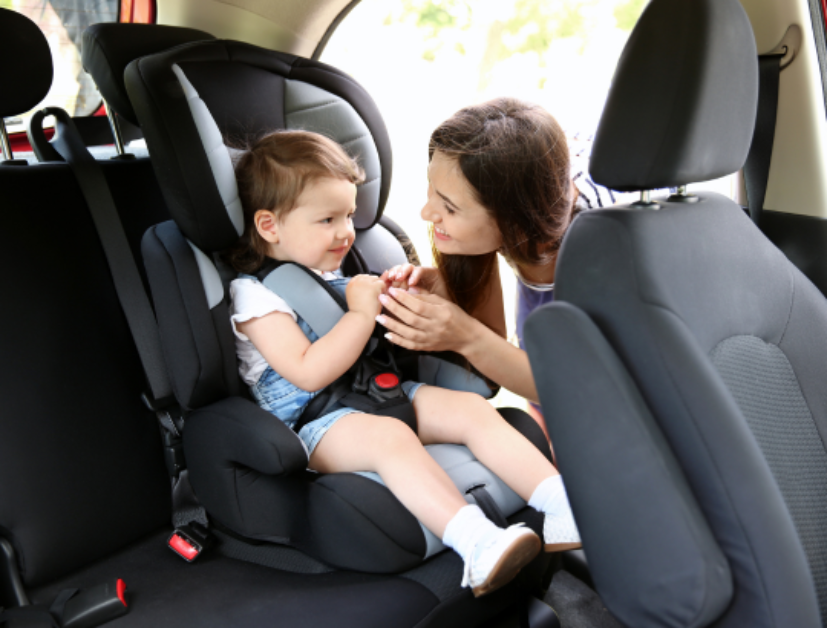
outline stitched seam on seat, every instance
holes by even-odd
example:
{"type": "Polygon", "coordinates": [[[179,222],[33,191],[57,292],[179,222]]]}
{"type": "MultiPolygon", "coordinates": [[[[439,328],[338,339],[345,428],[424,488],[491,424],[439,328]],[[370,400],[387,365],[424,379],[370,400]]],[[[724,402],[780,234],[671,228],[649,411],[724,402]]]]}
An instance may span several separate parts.
{"type": "Polygon", "coordinates": [[[292,111],[286,112],[286,115],[291,115],[302,112],[309,111],[326,107],[333,105],[339,104],[340,100],[334,100],[323,103],[314,105],[306,107],[297,109],[292,111]]]}
{"type": "Polygon", "coordinates": [[[365,133],[363,134],[348,140],[343,141],[339,141],[340,145],[345,146],[352,143],[364,138],[370,136],[370,133],[365,133]]]}
{"type": "MultiPolygon", "coordinates": [[[[777,621],[773,614],[774,608],[770,601],[763,572],[758,569],[758,563],[752,541],[746,532],[746,528],[732,498],[729,488],[725,482],[714,457],[710,455],[710,449],[703,432],[699,429],[693,413],[689,409],[664,356],[658,343],[654,343],[662,366],[670,381],[673,390],[677,393],[675,397],[680,403],[685,413],[691,420],[691,424],[697,437],[704,445],[706,457],[715,471],[720,489],[725,496],[732,516],[738,523],[740,535],[745,547],[749,549],[750,557],[756,579],[760,584],[763,595],[763,604],[773,616],[773,622],[777,624],[777,621]]],[[[686,326],[685,321],[669,308],[659,304],[649,303],[650,306],[660,309],[674,316],[686,326]]],[[[727,561],[729,560],[707,520],[712,536],[727,561]]],[[[706,516],[693,492],[693,496],[706,521],[706,516]]]]}

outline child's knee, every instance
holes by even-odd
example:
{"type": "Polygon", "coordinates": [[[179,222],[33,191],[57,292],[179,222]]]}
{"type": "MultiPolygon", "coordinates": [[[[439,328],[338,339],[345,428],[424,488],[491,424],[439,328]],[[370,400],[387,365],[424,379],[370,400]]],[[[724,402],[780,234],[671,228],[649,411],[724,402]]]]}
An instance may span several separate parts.
{"type": "Polygon", "coordinates": [[[380,447],[383,451],[393,451],[413,447],[422,446],[415,432],[406,424],[402,421],[393,417],[381,416],[374,416],[374,437],[376,441],[376,446],[380,447]]]}

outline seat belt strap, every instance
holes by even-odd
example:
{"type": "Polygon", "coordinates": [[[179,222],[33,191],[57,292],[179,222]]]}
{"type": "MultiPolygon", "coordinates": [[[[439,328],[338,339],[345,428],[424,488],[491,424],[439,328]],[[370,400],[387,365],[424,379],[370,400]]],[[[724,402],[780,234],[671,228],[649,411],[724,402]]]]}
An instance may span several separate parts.
{"type": "Polygon", "coordinates": [[[759,95],[755,127],[751,146],[743,170],[746,188],[749,213],[756,226],[760,223],[766,192],[773,149],[777,113],[780,73],[780,64],[783,54],[758,56],[759,68],[759,95]]]}
{"type": "Polygon", "coordinates": [[[53,146],[70,167],[78,183],[91,214],[108,263],[122,309],[125,315],[143,366],[153,399],[144,398],[145,404],[154,411],[163,430],[166,462],[172,483],[172,505],[173,523],[176,527],[194,520],[207,525],[206,511],[198,503],[190,487],[184,463],[180,437],[183,426],[183,419],[175,400],[163,356],[158,326],[106,179],[98,163],[88,151],[71,119],[63,109],[47,108],[38,113],[55,116],[55,137],[52,141],[53,146]]]}
{"type": "Polygon", "coordinates": [[[94,158],[88,151],[69,115],[62,109],[50,107],[42,110],[43,114],[54,116],[56,133],[52,142],[53,146],[70,167],[80,187],[91,214],[107,259],[118,297],[138,351],[157,411],[162,405],[173,401],[172,390],[163,357],[157,324],[108,185],[104,175],[94,158]]]}

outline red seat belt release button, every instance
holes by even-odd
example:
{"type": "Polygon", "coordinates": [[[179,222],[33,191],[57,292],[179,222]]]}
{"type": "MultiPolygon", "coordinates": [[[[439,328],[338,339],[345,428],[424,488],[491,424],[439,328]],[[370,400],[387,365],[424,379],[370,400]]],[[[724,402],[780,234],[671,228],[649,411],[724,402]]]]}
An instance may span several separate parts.
{"type": "Polygon", "coordinates": [[[168,543],[169,547],[183,558],[189,562],[192,562],[197,557],[200,552],[200,549],[191,544],[184,538],[177,533],[174,533],[170,538],[168,543]]]}
{"type": "Polygon", "coordinates": [[[167,544],[172,550],[188,562],[192,562],[206,549],[213,543],[214,538],[207,528],[197,522],[194,521],[187,525],[181,526],[175,530],[169,538],[167,544]]]}

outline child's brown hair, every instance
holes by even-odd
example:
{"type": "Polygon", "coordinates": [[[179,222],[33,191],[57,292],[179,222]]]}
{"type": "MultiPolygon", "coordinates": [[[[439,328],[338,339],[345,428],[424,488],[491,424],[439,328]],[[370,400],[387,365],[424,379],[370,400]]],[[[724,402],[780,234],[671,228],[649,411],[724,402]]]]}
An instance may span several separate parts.
{"type": "Polygon", "coordinates": [[[235,169],[239,195],[242,204],[245,224],[244,231],[237,243],[224,252],[224,259],[238,272],[255,273],[264,262],[268,251],[267,243],[257,232],[254,220],[257,211],[263,209],[272,210],[279,219],[295,208],[299,197],[309,181],[325,177],[347,180],[357,185],[363,182],[365,177],[364,171],[345,151],[339,144],[320,134],[304,131],[277,131],[260,138],[238,158],[235,169]]]}

